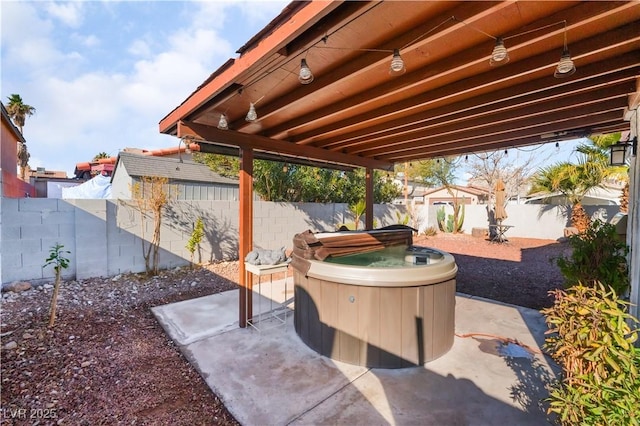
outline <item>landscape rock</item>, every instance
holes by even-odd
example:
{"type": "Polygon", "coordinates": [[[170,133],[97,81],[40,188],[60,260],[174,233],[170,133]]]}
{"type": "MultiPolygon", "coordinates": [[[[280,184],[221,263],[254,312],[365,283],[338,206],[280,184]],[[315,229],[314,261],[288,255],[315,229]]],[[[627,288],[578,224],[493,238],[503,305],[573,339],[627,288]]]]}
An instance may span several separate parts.
{"type": "Polygon", "coordinates": [[[31,283],[24,281],[15,281],[4,286],[3,290],[12,292],[17,293],[25,291],[30,290],[32,287],[31,283]]]}
{"type": "Polygon", "coordinates": [[[17,342],[13,341],[10,341],[4,345],[4,349],[11,350],[16,349],[18,345],[17,346],[17,342]]]}

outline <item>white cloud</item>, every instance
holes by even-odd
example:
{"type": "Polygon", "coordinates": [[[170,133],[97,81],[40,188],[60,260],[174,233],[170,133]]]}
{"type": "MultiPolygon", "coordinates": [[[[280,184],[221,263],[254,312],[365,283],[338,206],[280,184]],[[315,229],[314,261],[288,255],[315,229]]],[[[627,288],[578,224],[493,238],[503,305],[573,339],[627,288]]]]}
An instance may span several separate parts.
{"type": "Polygon", "coordinates": [[[71,39],[77,43],[83,46],[92,48],[97,46],[101,44],[100,39],[96,36],[92,34],[86,35],[75,33],[71,35],[71,39]]]}
{"type": "MultiPolygon", "coordinates": [[[[235,53],[225,29],[238,37],[241,22],[224,22],[230,17],[242,16],[255,27],[255,19],[264,21],[261,27],[278,14],[287,2],[271,2],[257,6],[255,2],[186,2],[184,7],[190,20],[172,30],[168,37],[160,37],[157,33],[141,34],[132,32],[128,47],[118,53],[117,71],[107,63],[99,62],[91,63],[77,51],[67,51],[63,44],[57,45],[53,41],[72,40],[78,48],[99,46],[103,49],[113,48],[106,39],[102,40],[92,34],[83,34],[78,31],[65,35],[65,26],[75,28],[83,22],[82,8],[76,4],[56,3],[39,7],[40,13],[46,12],[52,20],[39,18],[37,13],[38,3],[2,3],[2,62],[10,61],[12,71],[25,70],[18,87],[2,87],[10,93],[20,93],[25,101],[37,109],[36,115],[26,120],[25,133],[31,155],[31,167],[43,166],[51,170],[64,170],[71,174],[76,163],[90,160],[96,154],[103,151],[111,155],[126,147],[153,149],[177,144],[177,139],[158,133],[158,122],[185,99],[219,66],[235,53]],[[75,72],[80,64],[94,67],[80,75],[75,72]],[[230,13],[229,7],[237,8],[230,13]]],[[[118,22],[118,3],[109,3],[106,12],[113,15],[105,22],[118,22]]],[[[127,15],[127,21],[135,22],[136,15],[127,15]]],[[[251,34],[241,36],[244,43],[251,34]]]]}
{"type": "Polygon", "coordinates": [[[71,27],[77,27],[81,24],[83,19],[82,13],[83,6],[82,2],[67,2],[63,3],[55,2],[46,3],[46,11],[54,18],[71,27]]]}

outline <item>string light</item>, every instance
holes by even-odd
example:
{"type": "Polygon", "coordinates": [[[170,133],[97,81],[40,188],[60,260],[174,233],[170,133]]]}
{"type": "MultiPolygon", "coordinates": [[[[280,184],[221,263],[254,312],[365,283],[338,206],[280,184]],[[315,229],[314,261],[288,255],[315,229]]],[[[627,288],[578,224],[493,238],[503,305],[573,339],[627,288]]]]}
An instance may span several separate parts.
{"type": "Polygon", "coordinates": [[[228,122],[225,114],[221,114],[219,120],[217,128],[221,130],[228,130],[228,122]]]}
{"type": "Polygon", "coordinates": [[[314,77],[306,61],[306,59],[302,59],[299,74],[299,79],[300,83],[306,85],[311,83],[314,79],[314,77]]]}
{"type": "Polygon", "coordinates": [[[246,121],[251,122],[255,122],[257,119],[257,112],[256,112],[254,103],[250,103],[249,111],[248,112],[245,118],[246,121]]]}

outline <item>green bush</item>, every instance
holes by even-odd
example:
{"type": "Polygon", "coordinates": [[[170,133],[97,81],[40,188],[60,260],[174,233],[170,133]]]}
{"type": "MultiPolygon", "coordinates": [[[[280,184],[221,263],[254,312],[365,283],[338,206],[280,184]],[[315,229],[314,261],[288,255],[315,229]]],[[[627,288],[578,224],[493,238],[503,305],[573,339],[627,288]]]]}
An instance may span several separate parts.
{"type": "Polygon", "coordinates": [[[609,224],[598,221],[594,221],[584,233],[570,236],[569,241],[572,248],[572,253],[570,257],[560,257],[556,259],[557,264],[566,281],[567,288],[582,282],[585,285],[593,285],[599,282],[604,283],[615,291],[617,295],[623,295],[629,286],[629,281],[627,261],[628,248],[618,236],[614,225],[609,224]]]}
{"type": "Polygon", "coordinates": [[[186,247],[190,254],[190,263],[193,264],[195,250],[197,249],[199,250],[202,239],[204,236],[204,224],[201,218],[198,218],[195,224],[191,234],[190,238],[187,243],[186,247]]]}
{"type": "Polygon", "coordinates": [[[557,382],[550,391],[549,404],[549,413],[555,413],[560,424],[565,425],[640,425],[640,349],[633,346],[638,337],[638,320],[627,313],[628,303],[619,300],[614,290],[607,290],[601,283],[586,287],[579,284],[567,290],[556,290],[551,292],[555,297],[554,305],[542,311],[548,325],[551,336],[547,338],[544,347],[562,368],[562,380],[557,382]]]}

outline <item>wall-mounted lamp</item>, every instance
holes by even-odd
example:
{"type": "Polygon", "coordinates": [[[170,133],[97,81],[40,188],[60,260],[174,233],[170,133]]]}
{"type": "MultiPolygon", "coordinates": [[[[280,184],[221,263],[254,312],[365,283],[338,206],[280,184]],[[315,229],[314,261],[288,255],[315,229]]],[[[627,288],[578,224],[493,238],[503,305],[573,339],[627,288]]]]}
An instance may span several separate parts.
{"type": "Polygon", "coordinates": [[[257,119],[257,115],[254,103],[250,103],[250,107],[245,119],[249,122],[255,122],[257,119]]]}
{"type": "Polygon", "coordinates": [[[219,120],[217,127],[218,129],[223,130],[228,130],[228,121],[225,114],[221,114],[219,120]]]}
{"type": "Polygon", "coordinates": [[[299,74],[299,79],[300,83],[305,85],[310,83],[314,81],[314,77],[306,61],[306,59],[302,59],[299,74]]]}
{"type": "Polygon", "coordinates": [[[626,165],[627,158],[629,154],[635,156],[636,156],[637,152],[637,137],[635,137],[631,140],[623,141],[619,141],[609,147],[610,151],[610,166],[622,166],[626,165]]]}

